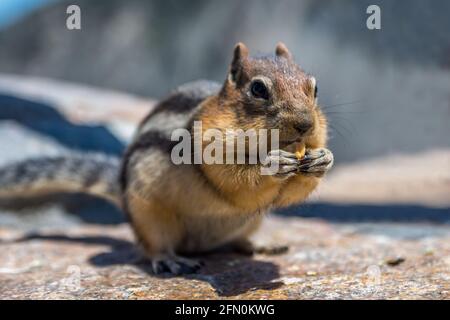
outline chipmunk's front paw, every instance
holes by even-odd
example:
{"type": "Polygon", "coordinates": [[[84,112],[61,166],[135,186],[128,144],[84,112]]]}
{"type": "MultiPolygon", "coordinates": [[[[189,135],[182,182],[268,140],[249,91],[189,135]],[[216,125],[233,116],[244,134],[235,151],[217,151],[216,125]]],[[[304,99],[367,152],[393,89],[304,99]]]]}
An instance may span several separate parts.
{"type": "Polygon", "coordinates": [[[266,175],[271,175],[277,178],[286,179],[296,174],[298,170],[299,161],[294,153],[289,152],[282,150],[273,150],[268,153],[266,160],[266,163],[263,168],[264,169],[263,173],[266,175]]]}
{"type": "Polygon", "coordinates": [[[323,176],[328,170],[330,170],[333,164],[334,160],[333,154],[330,150],[323,148],[319,148],[317,149],[310,149],[306,151],[305,157],[300,160],[299,171],[304,174],[311,175],[319,177],[323,176]]]}
{"type": "Polygon", "coordinates": [[[153,272],[156,274],[167,272],[177,275],[187,274],[194,273],[203,266],[203,262],[174,255],[162,255],[155,257],[151,258],[152,268],[153,272]]]}

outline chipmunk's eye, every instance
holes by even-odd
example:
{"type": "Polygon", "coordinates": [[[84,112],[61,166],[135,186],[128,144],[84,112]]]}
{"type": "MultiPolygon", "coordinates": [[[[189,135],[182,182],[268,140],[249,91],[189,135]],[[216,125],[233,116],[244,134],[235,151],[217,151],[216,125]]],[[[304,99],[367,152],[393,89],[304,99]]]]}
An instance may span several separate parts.
{"type": "Polygon", "coordinates": [[[316,84],[314,91],[314,98],[317,98],[318,88],[316,84]]]}
{"type": "Polygon", "coordinates": [[[269,98],[269,94],[268,90],[266,86],[263,82],[259,80],[256,80],[252,82],[251,87],[251,92],[254,97],[263,99],[267,100],[269,98]]]}

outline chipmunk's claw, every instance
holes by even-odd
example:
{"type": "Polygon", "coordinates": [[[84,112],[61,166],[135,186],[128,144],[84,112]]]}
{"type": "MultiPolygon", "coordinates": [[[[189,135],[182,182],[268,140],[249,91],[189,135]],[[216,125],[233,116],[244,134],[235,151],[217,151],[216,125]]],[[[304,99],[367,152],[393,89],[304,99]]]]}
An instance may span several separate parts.
{"type": "Polygon", "coordinates": [[[265,169],[267,170],[268,174],[281,179],[286,179],[296,174],[298,170],[299,161],[294,153],[289,152],[282,150],[273,150],[268,153],[266,161],[265,169]]]}
{"type": "Polygon", "coordinates": [[[195,260],[177,256],[169,255],[171,256],[162,256],[151,259],[153,274],[159,274],[163,273],[168,272],[174,275],[190,274],[198,271],[204,264],[202,261],[195,260]]]}
{"type": "Polygon", "coordinates": [[[331,151],[325,148],[320,148],[316,149],[310,149],[306,151],[305,157],[300,160],[300,164],[298,168],[300,172],[304,174],[313,175],[319,177],[323,176],[326,172],[330,170],[333,165],[334,157],[331,151]]]}

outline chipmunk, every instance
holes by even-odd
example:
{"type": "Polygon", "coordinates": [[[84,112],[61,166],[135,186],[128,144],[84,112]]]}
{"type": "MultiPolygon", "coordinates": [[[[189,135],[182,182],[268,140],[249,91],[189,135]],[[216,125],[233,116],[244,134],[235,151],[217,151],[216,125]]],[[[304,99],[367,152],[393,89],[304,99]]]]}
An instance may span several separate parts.
{"type": "Polygon", "coordinates": [[[159,103],[140,124],[134,137],[121,160],[91,155],[30,160],[8,166],[0,170],[0,197],[36,195],[59,191],[91,193],[110,200],[127,213],[138,243],[145,256],[150,259],[153,271],[158,273],[167,271],[176,274],[195,272],[201,266],[200,262],[186,256],[193,253],[209,251],[228,244],[240,252],[277,252],[276,247],[271,250],[253,246],[248,237],[258,229],[266,212],[273,208],[280,208],[300,203],[314,190],[325,173],[333,166],[333,153],[326,148],[327,136],[327,120],[317,104],[317,87],[315,78],[305,73],[295,62],[290,52],[282,42],[277,45],[273,56],[251,57],[247,48],[242,42],[235,47],[231,64],[223,85],[208,81],[199,81],[183,85],[159,103]],[[279,148],[268,151],[268,159],[280,166],[275,175],[261,175],[262,164],[174,164],[171,160],[171,151],[174,145],[170,135],[177,127],[191,130],[194,121],[201,121],[203,131],[210,129],[279,129],[279,148]],[[306,155],[300,159],[295,155],[295,144],[300,142],[306,146],[306,155]]]}

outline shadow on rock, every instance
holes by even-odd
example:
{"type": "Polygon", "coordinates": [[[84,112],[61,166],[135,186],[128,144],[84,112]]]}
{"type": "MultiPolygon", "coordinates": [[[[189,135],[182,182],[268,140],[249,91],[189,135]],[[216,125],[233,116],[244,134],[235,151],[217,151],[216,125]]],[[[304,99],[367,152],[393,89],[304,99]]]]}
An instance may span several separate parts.
{"type": "Polygon", "coordinates": [[[57,141],[66,147],[83,151],[98,152],[115,155],[120,155],[124,149],[124,144],[104,126],[98,126],[75,124],[66,119],[62,114],[53,107],[49,105],[12,96],[0,94],[0,120],[14,120],[32,130],[44,135],[50,136],[57,141]]]}
{"type": "Polygon", "coordinates": [[[254,260],[250,257],[230,252],[226,249],[208,254],[200,255],[195,257],[202,260],[206,263],[197,273],[177,276],[166,273],[155,275],[153,274],[150,262],[145,260],[132,242],[122,239],[105,236],[71,236],[56,234],[52,235],[34,234],[28,234],[15,242],[21,242],[38,239],[43,240],[79,243],[90,245],[105,245],[110,247],[110,251],[100,253],[90,257],[89,262],[93,265],[99,267],[107,267],[117,265],[133,265],[149,275],[162,279],[169,279],[175,277],[182,277],[186,279],[193,279],[209,283],[215,290],[219,296],[233,296],[250,291],[263,290],[272,290],[280,287],[282,283],[274,280],[280,277],[278,266],[270,262],[254,260]]]}
{"type": "Polygon", "coordinates": [[[299,206],[294,206],[289,208],[276,211],[276,214],[283,216],[292,216],[314,218],[319,218],[338,223],[359,222],[422,222],[445,223],[450,223],[450,208],[436,208],[417,205],[387,204],[383,205],[363,204],[345,204],[323,203],[310,203],[299,206]]]}

